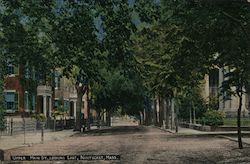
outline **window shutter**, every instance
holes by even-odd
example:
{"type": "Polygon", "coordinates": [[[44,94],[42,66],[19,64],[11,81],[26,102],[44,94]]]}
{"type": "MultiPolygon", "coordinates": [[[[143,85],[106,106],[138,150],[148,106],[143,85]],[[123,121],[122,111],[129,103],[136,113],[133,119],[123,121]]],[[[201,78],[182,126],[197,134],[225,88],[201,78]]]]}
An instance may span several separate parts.
{"type": "Polygon", "coordinates": [[[4,97],[3,106],[6,111],[7,108],[7,104],[6,97],[7,93],[6,92],[2,93],[4,94],[4,97]]]}
{"type": "Polygon", "coordinates": [[[18,66],[14,66],[14,74],[19,74],[19,67],[18,66]]]}
{"type": "Polygon", "coordinates": [[[17,92],[16,91],[15,96],[14,109],[16,111],[18,111],[19,104],[18,100],[18,96],[19,96],[17,92]]]}
{"type": "Polygon", "coordinates": [[[36,97],[33,93],[32,100],[32,110],[35,110],[36,104],[36,97]]]}

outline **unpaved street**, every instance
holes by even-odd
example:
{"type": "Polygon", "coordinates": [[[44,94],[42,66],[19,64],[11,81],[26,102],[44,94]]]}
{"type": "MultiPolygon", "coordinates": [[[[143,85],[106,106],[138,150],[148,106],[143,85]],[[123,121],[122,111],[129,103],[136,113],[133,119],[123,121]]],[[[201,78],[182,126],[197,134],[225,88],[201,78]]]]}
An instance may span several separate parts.
{"type": "Polygon", "coordinates": [[[6,151],[5,158],[8,159],[10,155],[98,155],[117,154],[121,156],[121,161],[55,161],[49,163],[151,163],[171,163],[169,164],[178,163],[250,163],[250,147],[246,145],[245,149],[241,150],[237,149],[237,143],[223,138],[207,136],[200,137],[192,136],[179,136],[151,127],[127,126],[118,126],[110,129],[96,130],[81,134],[77,134],[62,141],[55,141],[42,144],[33,145],[32,147],[25,147],[6,151]]]}

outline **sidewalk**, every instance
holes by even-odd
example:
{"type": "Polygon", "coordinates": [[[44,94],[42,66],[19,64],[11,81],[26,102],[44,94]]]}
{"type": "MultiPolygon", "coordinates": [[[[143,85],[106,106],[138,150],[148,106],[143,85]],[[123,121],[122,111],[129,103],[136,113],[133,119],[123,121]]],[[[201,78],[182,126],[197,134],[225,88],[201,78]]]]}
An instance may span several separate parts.
{"type": "MultiPolygon", "coordinates": [[[[180,127],[178,129],[178,133],[175,132],[175,130],[167,129],[156,127],[164,131],[166,131],[174,134],[180,136],[213,136],[215,135],[221,137],[226,138],[232,141],[238,142],[237,135],[237,131],[227,131],[209,132],[201,131],[188,128],[184,128],[180,127]]],[[[242,139],[243,143],[250,145],[250,131],[242,131],[242,134],[246,136],[243,136],[242,139]]]]}
{"type": "MultiPolygon", "coordinates": [[[[27,146],[31,146],[34,144],[42,143],[41,138],[41,130],[38,130],[34,132],[27,132],[25,135],[25,140],[24,137],[24,133],[15,134],[12,136],[0,136],[0,149],[5,150],[10,149],[27,146]]],[[[67,137],[73,136],[75,134],[80,132],[76,131],[73,131],[73,129],[71,129],[67,130],[57,131],[55,132],[51,130],[44,130],[44,143],[45,143],[49,141],[55,141],[62,140],[67,137]]],[[[98,129],[97,126],[91,126],[91,130],[98,129]]],[[[106,127],[101,127],[104,128],[106,127]]]]}
{"type": "MultiPolygon", "coordinates": [[[[32,144],[42,143],[41,142],[41,131],[37,131],[35,132],[27,132],[24,140],[24,134],[18,134],[11,136],[1,136],[0,139],[0,149],[4,150],[16,148],[26,146],[32,146],[32,144]]],[[[44,143],[51,141],[63,140],[65,137],[69,137],[79,132],[73,132],[73,130],[71,129],[69,130],[58,131],[54,132],[49,130],[45,130],[44,133],[44,143]]]]}

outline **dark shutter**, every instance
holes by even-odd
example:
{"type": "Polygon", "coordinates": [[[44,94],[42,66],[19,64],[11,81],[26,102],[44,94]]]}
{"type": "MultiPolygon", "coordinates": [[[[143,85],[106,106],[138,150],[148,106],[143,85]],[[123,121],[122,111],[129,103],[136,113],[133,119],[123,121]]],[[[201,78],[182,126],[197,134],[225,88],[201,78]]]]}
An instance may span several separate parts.
{"type": "Polygon", "coordinates": [[[14,110],[17,111],[18,111],[19,102],[18,101],[19,97],[18,99],[19,96],[17,91],[15,94],[14,110]]]}

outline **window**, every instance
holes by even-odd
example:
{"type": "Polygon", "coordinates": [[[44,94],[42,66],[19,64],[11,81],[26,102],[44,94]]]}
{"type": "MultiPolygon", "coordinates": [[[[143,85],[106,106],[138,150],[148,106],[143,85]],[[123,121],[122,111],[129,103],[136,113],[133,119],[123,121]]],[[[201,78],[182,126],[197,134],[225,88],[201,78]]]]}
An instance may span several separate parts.
{"type": "Polygon", "coordinates": [[[29,110],[29,94],[26,90],[25,92],[24,100],[25,104],[25,111],[28,112],[29,110]]]}
{"type": "Polygon", "coordinates": [[[65,111],[69,111],[70,107],[70,102],[66,100],[64,102],[64,107],[65,111]]]}
{"type": "Polygon", "coordinates": [[[32,75],[32,80],[36,80],[36,72],[33,66],[31,73],[32,75]]]}
{"type": "Polygon", "coordinates": [[[12,64],[8,64],[7,67],[7,74],[10,75],[14,74],[14,70],[15,70],[13,65],[12,64]]]}
{"type": "Polygon", "coordinates": [[[5,97],[5,106],[6,112],[13,112],[17,111],[18,107],[18,94],[15,92],[6,92],[4,93],[5,97]]]}
{"type": "Polygon", "coordinates": [[[60,88],[60,76],[58,72],[55,72],[55,82],[54,80],[55,84],[55,88],[58,89],[60,88]]]}
{"type": "Polygon", "coordinates": [[[54,100],[54,107],[57,108],[59,107],[59,101],[58,100],[54,100]]]}
{"type": "Polygon", "coordinates": [[[28,66],[26,66],[25,71],[25,78],[28,79],[31,77],[31,71],[28,66]]]}

